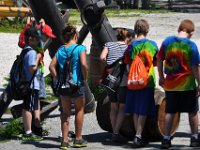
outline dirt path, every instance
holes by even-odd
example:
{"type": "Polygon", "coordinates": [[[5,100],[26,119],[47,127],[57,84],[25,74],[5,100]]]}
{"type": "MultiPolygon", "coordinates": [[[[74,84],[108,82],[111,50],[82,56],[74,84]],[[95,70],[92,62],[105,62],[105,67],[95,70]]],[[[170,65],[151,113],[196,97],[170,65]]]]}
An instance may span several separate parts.
{"type": "MultiPolygon", "coordinates": [[[[200,18],[200,14],[189,14],[175,13],[173,14],[141,14],[136,17],[114,18],[109,18],[110,23],[114,27],[122,27],[133,28],[135,21],[140,18],[147,19],[150,25],[150,31],[148,37],[151,39],[156,41],[159,47],[164,38],[167,36],[176,34],[177,29],[179,24],[182,19],[191,19],[195,22],[196,28],[196,32],[192,38],[197,44],[200,48],[200,23],[198,19],[200,18]]],[[[52,112],[46,120],[45,127],[51,131],[49,136],[44,141],[31,143],[22,143],[18,140],[12,140],[9,142],[0,144],[0,150],[20,150],[24,149],[28,150],[32,150],[39,149],[37,150],[48,149],[58,149],[60,144],[57,137],[59,136],[60,132],[60,123],[59,112],[56,108],[56,110],[52,112]]],[[[131,144],[123,145],[112,145],[110,141],[110,134],[100,128],[97,121],[95,112],[85,115],[85,121],[83,130],[83,134],[89,142],[87,148],[83,148],[86,150],[114,150],[131,149],[131,144]]],[[[0,51],[1,55],[0,64],[0,89],[2,89],[5,82],[4,77],[8,76],[9,71],[14,60],[16,55],[21,51],[17,46],[18,34],[10,34],[0,33],[0,51]]],[[[175,138],[172,143],[175,146],[174,149],[190,149],[188,146],[190,141],[189,140],[189,134],[190,130],[189,127],[186,113],[181,115],[180,125],[175,136],[175,138]]],[[[159,149],[160,142],[152,142],[146,149],[159,149]]],[[[87,39],[83,43],[89,50],[91,42],[91,35],[88,35],[87,39]]],[[[48,73],[48,66],[50,59],[47,52],[45,56],[46,73],[48,73]]],[[[74,116],[72,116],[70,130],[74,131],[73,123],[74,119],[74,116]]],[[[11,116],[4,115],[3,118],[8,118],[11,116]]],[[[14,101],[11,105],[15,105],[14,101]]]]}

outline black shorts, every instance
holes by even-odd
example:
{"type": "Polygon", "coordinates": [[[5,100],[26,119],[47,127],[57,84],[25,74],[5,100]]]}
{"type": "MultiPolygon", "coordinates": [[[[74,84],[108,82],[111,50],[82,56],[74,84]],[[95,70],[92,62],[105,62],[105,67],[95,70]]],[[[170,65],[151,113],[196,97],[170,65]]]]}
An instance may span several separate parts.
{"type": "Polygon", "coordinates": [[[123,86],[125,87],[118,87],[120,88],[116,91],[118,92],[113,92],[108,89],[107,91],[108,97],[109,95],[109,100],[114,103],[118,103],[116,102],[120,103],[125,104],[126,99],[126,95],[127,87],[123,86]]]}
{"type": "Polygon", "coordinates": [[[39,90],[33,90],[23,101],[23,109],[28,110],[26,111],[31,111],[38,110],[39,98],[39,90]]]}
{"type": "Polygon", "coordinates": [[[190,91],[166,91],[166,108],[165,112],[168,113],[184,112],[191,113],[196,113],[199,109],[198,102],[198,98],[196,96],[196,90],[192,90],[190,91]]]}

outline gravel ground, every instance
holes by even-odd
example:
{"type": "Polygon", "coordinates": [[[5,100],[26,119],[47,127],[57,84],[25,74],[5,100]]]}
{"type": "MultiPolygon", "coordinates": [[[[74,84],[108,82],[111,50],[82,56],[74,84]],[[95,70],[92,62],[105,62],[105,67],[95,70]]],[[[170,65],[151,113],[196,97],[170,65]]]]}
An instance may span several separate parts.
{"type": "MultiPolygon", "coordinates": [[[[200,48],[200,23],[198,18],[200,18],[200,14],[173,13],[175,14],[141,14],[137,17],[121,18],[109,18],[110,23],[114,27],[122,27],[133,28],[134,22],[138,19],[142,18],[148,20],[150,27],[150,31],[148,37],[149,38],[156,41],[159,47],[163,39],[167,36],[176,34],[177,28],[181,20],[187,18],[191,19],[195,22],[196,28],[196,32],[192,38],[197,44],[200,48]]],[[[50,135],[41,142],[23,143],[19,140],[14,139],[9,142],[3,143],[0,144],[0,150],[18,150],[27,149],[25,150],[46,149],[58,149],[60,144],[58,137],[60,134],[60,125],[59,112],[56,108],[55,112],[54,110],[45,121],[44,127],[50,130],[50,135]]],[[[88,140],[88,147],[84,150],[112,150],[131,149],[131,141],[129,141],[129,144],[123,145],[113,145],[110,141],[110,134],[100,128],[96,119],[96,112],[92,112],[94,113],[85,114],[85,120],[83,129],[83,133],[84,137],[88,140]]],[[[9,71],[16,56],[20,52],[20,48],[17,47],[18,38],[19,34],[14,34],[0,33],[0,51],[1,55],[0,64],[0,90],[3,91],[3,86],[6,82],[4,79],[4,77],[8,76],[9,71]]],[[[180,119],[179,127],[172,143],[175,146],[171,149],[192,149],[188,146],[190,142],[189,137],[189,133],[190,131],[187,114],[183,113],[180,119]]],[[[142,149],[159,149],[160,142],[152,142],[148,147],[142,149]]],[[[48,72],[48,64],[50,63],[50,59],[47,51],[45,54],[45,60],[46,70],[45,74],[49,73],[48,72]]],[[[87,49],[90,50],[91,38],[90,33],[83,44],[86,45],[87,49]]],[[[0,121],[5,121],[11,117],[10,115],[3,115],[2,120],[0,121]]],[[[74,131],[73,123],[74,119],[74,116],[72,116],[70,130],[74,131]]],[[[10,107],[16,104],[14,100],[9,107],[10,107]]]]}

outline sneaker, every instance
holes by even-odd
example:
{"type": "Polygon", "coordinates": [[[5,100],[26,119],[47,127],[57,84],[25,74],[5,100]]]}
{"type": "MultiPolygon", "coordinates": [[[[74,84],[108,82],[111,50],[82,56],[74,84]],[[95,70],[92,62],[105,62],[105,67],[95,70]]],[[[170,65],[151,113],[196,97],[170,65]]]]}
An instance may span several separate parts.
{"type": "Polygon", "coordinates": [[[112,134],[112,142],[119,143],[126,143],[127,142],[126,137],[125,139],[122,135],[118,134],[112,134]]]}
{"type": "Polygon", "coordinates": [[[164,139],[163,138],[161,145],[161,149],[169,149],[171,146],[171,138],[170,140],[164,139]]]}
{"type": "Polygon", "coordinates": [[[40,141],[44,139],[40,136],[34,135],[36,134],[30,133],[32,134],[23,134],[22,139],[22,141],[40,141]]]}
{"type": "Polygon", "coordinates": [[[71,147],[69,143],[68,142],[66,143],[67,142],[62,142],[60,148],[61,149],[67,150],[66,149],[71,147]]]}
{"type": "Polygon", "coordinates": [[[191,137],[190,143],[190,147],[200,147],[200,139],[198,139],[200,138],[196,139],[193,137],[191,137]]]}
{"type": "Polygon", "coordinates": [[[133,141],[133,146],[134,148],[138,148],[145,147],[147,144],[148,143],[144,141],[144,139],[137,137],[135,137],[133,141]]]}
{"type": "Polygon", "coordinates": [[[83,139],[77,140],[75,138],[73,145],[74,149],[75,148],[87,147],[87,141],[83,139]]]}

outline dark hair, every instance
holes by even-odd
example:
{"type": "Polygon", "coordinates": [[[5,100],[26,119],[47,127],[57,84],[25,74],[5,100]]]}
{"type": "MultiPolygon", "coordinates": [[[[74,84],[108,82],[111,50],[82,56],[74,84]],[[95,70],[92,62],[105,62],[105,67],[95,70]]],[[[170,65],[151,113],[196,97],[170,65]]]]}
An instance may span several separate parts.
{"type": "Polygon", "coordinates": [[[128,38],[131,38],[129,37],[135,38],[135,33],[133,29],[127,29],[129,33],[129,34],[128,38]]]}
{"type": "Polygon", "coordinates": [[[187,19],[186,19],[182,21],[179,26],[178,31],[178,32],[183,31],[188,33],[189,34],[192,32],[194,32],[195,27],[193,22],[191,20],[187,19]]]}
{"type": "Polygon", "coordinates": [[[72,39],[77,32],[76,27],[70,24],[66,24],[68,25],[63,29],[62,34],[64,41],[67,43],[72,39]]]}
{"type": "Polygon", "coordinates": [[[143,19],[138,19],[140,20],[137,20],[134,26],[134,30],[136,35],[142,35],[146,36],[149,30],[149,25],[147,21],[143,19]]]}
{"type": "Polygon", "coordinates": [[[41,34],[40,33],[36,27],[31,27],[27,29],[24,34],[25,38],[25,42],[28,43],[29,39],[29,37],[32,37],[41,38],[41,34]]]}
{"type": "Polygon", "coordinates": [[[125,41],[126,38],[131,36],[130,35],[130,34],[127,29],[123,28],[119,28],[118,30],[117,28],[117,40],[120,41],[125,41]]]}

